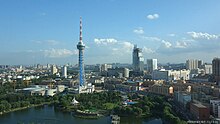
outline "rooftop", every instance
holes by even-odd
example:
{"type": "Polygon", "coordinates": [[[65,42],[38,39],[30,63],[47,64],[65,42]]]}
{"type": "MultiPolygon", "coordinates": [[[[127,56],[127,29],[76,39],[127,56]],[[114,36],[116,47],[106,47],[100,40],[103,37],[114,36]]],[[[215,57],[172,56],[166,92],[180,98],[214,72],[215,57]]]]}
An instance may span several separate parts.
{"type": "Polygon", "coordinates": [[[201,104],[197,104],[195,103],[194,105],[199,108],[207,108],[207,107],[201,104]]]}

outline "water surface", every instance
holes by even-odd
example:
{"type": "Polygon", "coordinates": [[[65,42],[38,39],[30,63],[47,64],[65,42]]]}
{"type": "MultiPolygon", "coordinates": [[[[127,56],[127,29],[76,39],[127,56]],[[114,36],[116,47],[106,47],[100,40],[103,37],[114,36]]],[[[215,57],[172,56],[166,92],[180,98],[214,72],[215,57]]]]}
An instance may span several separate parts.
{"type": "MultiPolygon", "coordinates": [[[[71,113],[65,113],[58,110],[54,109],[54,106],[49,106],[45,105],[45,106],[31,108],[13,112],[2,115],[0,115],[0,124],[15,124],[22,123],[29,124],[33,123],[40,124],[110,124],[110,117],[104,117],[97,119],[92,119],[94,120],[88,119],[90,120],[86,119],[76,118],[71,115],[71,113]]],[[[121,118],[121,123],[119,124],[162,124],[162,121],[159,119],[149,120],[147,121],[139,119],[131,118],[121,118]]]]}

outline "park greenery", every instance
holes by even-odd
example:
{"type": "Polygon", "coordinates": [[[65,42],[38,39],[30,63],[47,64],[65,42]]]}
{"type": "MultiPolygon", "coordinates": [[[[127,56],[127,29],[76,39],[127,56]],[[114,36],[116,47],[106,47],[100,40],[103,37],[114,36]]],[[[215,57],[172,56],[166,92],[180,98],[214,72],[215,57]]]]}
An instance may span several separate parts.
{"type": "Polygon", "coordinates": [[[39,105],[52,103],[56,101],[56,97],[47,97],[35,95],[26,94],[15,92],[14,87],[13,89],[13,84],[7,83],[3,84],[5,85],[0,86],[0,112],[2,113],[6,113],[12,111],[21,109],[39,105]]]}
{"type": "Polygon", "coordinates": [[[62,110],[67,111],[72,111],[79,110],[83,111],[88,110],[95,112],[109,113],[110,112],[117,106],[120,105],[122,100],[119,92],[100,92],[102,93],[84,94],[74,94],[59,95],[58,97],[58,101],[60,102],[55,102],[55,106],[62,109],[62,110]],[[71,103],[73,99],[74,97],[80,104],[76,106],[73,106],[71,103]]]}
{"type": "Polygon", "coordinates": [[[59,96],[59,101],[58,105],[62,106],[66,110],[74,110],[78,109],[84,111],[88,110],[97,112],[104,111],[110,114],[116,114],[120,116],[126,116],[137,117],[146,119],[155,118],[160,118],[169,123],[182,124],[183,124],[187,123],[183,121],[178,117],[176,115],[172,110],[172,106],[168,103],[166,98],[162,96],[141,96],[136,93],[132,93],[128,94],[128,98],[138,103],[131,105],[125,105],[121,103],[123,103],[122,94],[119,92],[112,92],[108,91],[108,92],[95,93],[91,94],[83,94],[67,95],[60,97],[59,96]],[[71,105],[71,101],[74,97],[80,104],[76,107],[72,108],[71,105]]]}
{"type": "Polygon", "coordinates": [[[85,111],[91,111],[103,114],[116,114],[120,116],[129,116],[142,118],[146,119],[153,118],[160,118],[165,121],[169,123],[182,124],[186,123],[176,116],[175,112],[173,112],[172,107],[169,103],[166,98],[162,96],[150,95],[145,96],[134,93],[128,93],[127,95],[128,99],[135,101],[137,103],[130,105],[124,105],[123,102],[124,101],[123,96],[120,92],[112,91],[104,92],[89,94],[59,94],[52,97],[41,96],[35,95],[31,95],[15,92],[13,88],[13,84],[6,83],[0,87],[0,113],[6,113],[12,111],[30,107],[38,105],[49,104],[53,104],[57,108],[61,110],[70,112],[78,110],[85,111]],[[79,103],[79,105],[75,106],[71,104],[74,97],[79,103]]]}
{"type": "Polygon", "coordinates": [[[150,95],[146,96],[141,96],[135,93],[133,93],[128,95],[129,97],[129,99],[134,99],[132,100],[139,102],[135,104],[127,106],[118,106],[114,108],[114,112],[119,115],[122,116],[132,116],[146,118],[161,118],[165,121],[169,123],[181,124],[185,124],[187,122],[181,121],[179,117],[175,116],[175,114],[172,110],[172,106],[168,103],[165,97],[161,96],[150,95]]]}

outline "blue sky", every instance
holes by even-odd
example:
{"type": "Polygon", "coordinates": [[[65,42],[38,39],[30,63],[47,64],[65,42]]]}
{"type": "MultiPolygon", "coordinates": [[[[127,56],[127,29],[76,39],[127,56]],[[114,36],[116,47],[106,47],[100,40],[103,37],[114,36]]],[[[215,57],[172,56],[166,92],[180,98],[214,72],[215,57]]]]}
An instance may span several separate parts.
{"type": "Polygon", "coordinates": [[[174,63],[185,62],[186,59],[201,59],[208,63],[215,57],[219,57],[220,49],[220,0],[140,0],[52,0],[0,0],[0,64],[44,64],[49,63],[62,64],[71,63],[76,64],[78,60],[78,53],[76,47],[79,37],[79,19],[81,15],[83,19],[83,40],[86,45],[85,56],[85,63],[90,64],[116,62],[127,63],[131,63],[132,59],[132,51],[134,43],[143,49],[144,59],[155,58],[161,63],[174,63]]]}

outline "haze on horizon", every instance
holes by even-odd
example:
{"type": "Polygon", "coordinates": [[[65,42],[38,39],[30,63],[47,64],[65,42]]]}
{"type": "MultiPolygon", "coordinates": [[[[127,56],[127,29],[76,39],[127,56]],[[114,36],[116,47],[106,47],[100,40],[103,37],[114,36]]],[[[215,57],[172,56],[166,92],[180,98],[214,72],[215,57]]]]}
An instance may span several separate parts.
{"type": "Polygon", "coordinates": [[[144,59],[157,58],[160,63],[181,63],[188,59],[200,59],[206,62],[210,62],[215,57],[219,57],[220,49],[220,16],[218,13],[220,10],[220,0],[214,0],[210,1],[206,0],[166,0],[168,1],[160,0],[156,1],[152,0],[141,0],[137,1],[131,0],[73,0],[60,1],[58,0],[23,0],[21,1],[11,0],[0,1],[0,44],[0,64],[44,64],[48,63],[63,64],[69,63],[76,64],[78,61],[78,52],[76,46],[79,40],[79,17],[82,16],[83,22],[83,41],[86,45],[85,54],[85,64],[108,63],[131,63],[132,59],[132,52],[134,44],[143,49],[144,59]]]}

